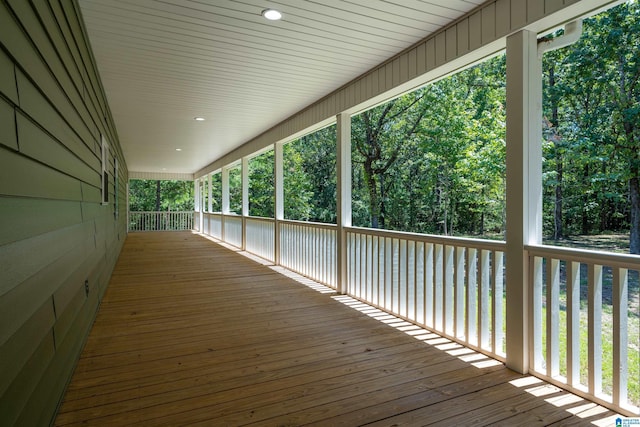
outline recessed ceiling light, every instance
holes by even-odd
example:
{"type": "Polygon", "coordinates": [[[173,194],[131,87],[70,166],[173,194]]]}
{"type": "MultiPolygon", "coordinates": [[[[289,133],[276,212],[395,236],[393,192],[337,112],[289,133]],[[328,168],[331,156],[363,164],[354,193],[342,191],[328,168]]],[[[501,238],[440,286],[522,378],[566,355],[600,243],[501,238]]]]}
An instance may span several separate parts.
{"type": "Polygon", "coordinates": [[[280,20],[282,17],[282,13],[274,9],[264,9],[261,14],[265,18],[272,21],[276,20],[280,20]]]}
{"type": "Polygon", "coordinates": [[[199,121],[205,121],[205,118],[203,117],[195,117],[194,120],[199,121]]]}
{"type": "Polygon", "coordinates": [[[176,148],[175,151],[179,151],[178,152],[183,150],[180,148],[176,148]]]}

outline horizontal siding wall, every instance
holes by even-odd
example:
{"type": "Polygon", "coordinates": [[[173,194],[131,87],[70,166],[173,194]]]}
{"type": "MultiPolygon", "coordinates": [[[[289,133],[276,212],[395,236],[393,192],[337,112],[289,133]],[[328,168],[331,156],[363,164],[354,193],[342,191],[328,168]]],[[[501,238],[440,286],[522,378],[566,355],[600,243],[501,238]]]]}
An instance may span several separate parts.
{"type": "Polygon", "coordinates": [[[241,158],[247,156],[276,142],[298,137],[317,127],[323,126],[335,120],[336,115],[343,112],[353,113],[369,107],[432,81],[505,48],[507,35],[525,28],[540,32],[554,27],[610,4],[620,3],[620,0],[494,0],[488,2],[452,25],[435,34],[334,92],[223,157],[215,161],[195,174],[195,178],[199,178],[241,158]]]}
{"type": "Polygon", "coordinates": [[[50,424],[90,328],[126,234],[126,185],[128,174],[80,16],[78,4],[69,0],[34,1],[0,0],[0,425],[41,426],[50,424]],[[111,145],[107,161],[109,203],[102,204],[102,173],[101,134],[111,145]]]}

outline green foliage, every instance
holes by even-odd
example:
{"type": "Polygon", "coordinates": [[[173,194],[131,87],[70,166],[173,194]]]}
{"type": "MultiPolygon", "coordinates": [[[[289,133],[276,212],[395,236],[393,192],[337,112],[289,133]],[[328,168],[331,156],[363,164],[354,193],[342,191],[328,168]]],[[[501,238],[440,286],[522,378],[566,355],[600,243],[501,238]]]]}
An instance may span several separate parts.
{"type": "Polygon", "coordinates": [[[317,131],[285,145],[284,149],[285,165],[285,192],[293,198],[289,204],[285,195],[285,217],[292,219],[304,219],[315,222],[336,223],[336,126],[333,125],[317,131]],[[300,209],[297,202],[303,202],[306,198],[308,209],[300,209]],[[298,169],[294,173],[291,168],[298,169]]]}
{"type": "MultiPolygon", "coordinates": [[[[330,223],[336,223],[336,127],[333,125],[287,143],[283,147],[284,210],[285,218],[295,220],[330,223]]],[[[273,218],[274,214],[274,151],[269,150],[249,160],[249,208],[251,216],[273,218]]]]}
{"type": "Polygon", "coordinates": [[[217,173],[212,175],[211,180],[211,186],[212,192],[211,190],[212,195],[211,200],[211,212],[221,212],[222,208],[222,180],[221,173],[217,173]]]}
{"type": "Polygon", "coordinates": [[[164,180],[136,180],[134,179],[129,181],[129,210],[138,212],[141,211],[190,211],[194,210],[193,181],[164,180]]]}
{"type": "Polygon", "coordinates": [[[356,168],[353,175],[353,221],[355,225],[415,232],[452,234],[456,232],[466,234],[500,234],[504,228],[505,120],[505,107],[504,56],[500,56],[365,112],[352,119],[352,132],[353,162],[356,168]]]}
{"type": "Polygon", "coordinates": [[[249,212],[250,216],[270,218],[274,218],[274,151],[270,150],[249,160],[249,212]]]}
{"type": "Polygon", "coordinates": [[[237,165],[229,170],[229,206],[230,212],[240,215],[242,214],[242,169],[241,165],[237,165]]]}
{"type": "MultiPolygon", "coordinates": [[[[544,234],[556,239],[574,235],[598,234],[612,231],[630,233],[630,251],[637,254],[640,249],[640,137],[640,67],[638,49],[640,45],[640,5],[636,2],[627,2],[586,20],[581,39],[571,46],[545,54],[543,64],[544,80],[544,135],[543,150],[545,161],[543,165],[544,183],[544,234]]],[[[560,32],[548,37],[559,37],[560,32]]]]}
{"type": "MultiPolygon", "coordinates": [[[[424,233],[503,236],[505,224],[505,57],[499,56],[357,115],[352,121],[353,177],[353,221],[354,225],[424,233]]],[[[583,37],[572,46],[547,53],[544,58],[543,182],[544,192],[544,236],[557,239],[573,235],[612,232],[630,234],[630,253],[640,253],[640,31],[640,3],[631,0],[585,21],[583,37]]],[[[561,31],[548,37],[562,35],[561,31]]]]}

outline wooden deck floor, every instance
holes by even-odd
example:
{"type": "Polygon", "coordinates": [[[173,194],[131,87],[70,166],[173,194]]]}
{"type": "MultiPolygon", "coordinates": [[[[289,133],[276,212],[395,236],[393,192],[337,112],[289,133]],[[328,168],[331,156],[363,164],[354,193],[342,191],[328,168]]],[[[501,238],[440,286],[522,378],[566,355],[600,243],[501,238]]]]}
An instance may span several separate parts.
{"type": "Polygon", "coordinates": [[[336,426],[493,425],[614,425],[612,412],[530,377],[516,374],[499,363],[342,296],[317,291],[199,235],[188,233],[141,233],[129,234],[96,320],[54,425],[171,425],[236,426],[242,425],[287,426],[310,425],[336,426]]]}

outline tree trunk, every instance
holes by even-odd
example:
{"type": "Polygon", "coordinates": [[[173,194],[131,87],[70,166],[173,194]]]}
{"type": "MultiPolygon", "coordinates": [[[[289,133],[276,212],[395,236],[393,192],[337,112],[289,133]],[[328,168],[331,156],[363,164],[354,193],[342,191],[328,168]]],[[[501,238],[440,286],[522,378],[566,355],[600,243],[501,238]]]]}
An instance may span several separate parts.
{"type": "Polygon", "coordinates": [[[553,240],[563,239],[563,194],[562,190],[563,170],[562,155],[558,152],[556,156],[556,165],[557,181],[555,189],[554,218],[554,231],[553,240]]]}
{"type": "MultiPolygon", "coordinates": [[[[581,234],[586,236],[589,232],[589,221],[587,212],[586,208],[589,202],[589,197],[587,191],[583,192],[582,201],[583,199],[582,205],[583,205],[581,221],[581,234]]],[[[583,188],[589,188],[589,183],[588,185],[589,180],[590,172],[588,163],[583,167],[583,188]]]]}
{"type": "Polygon", "coordinates": [[[376,181],[374,175],[372,166],[370,161],[365,161],[364,166],[364,173],[365,181],[369,194],[370,223],[371,228],[375,229],[379,228],[380,208],[378,197],[376,181]]]}

